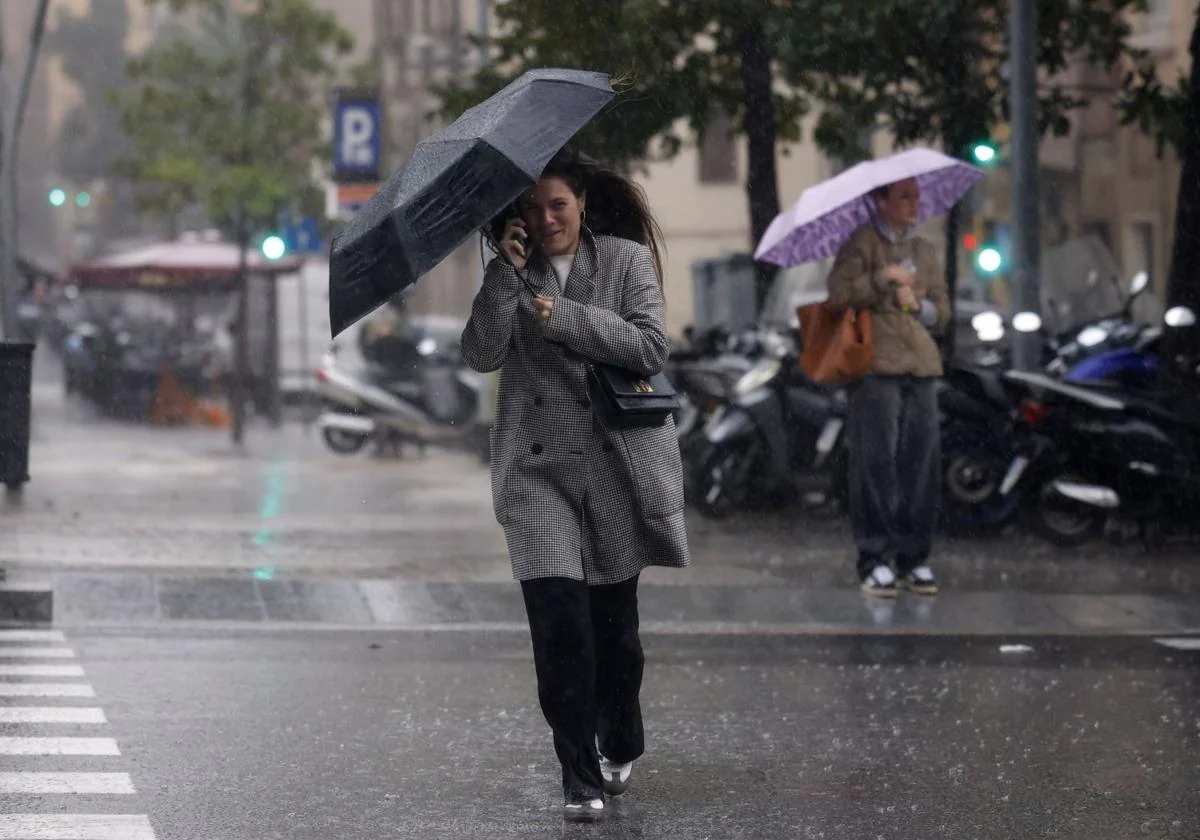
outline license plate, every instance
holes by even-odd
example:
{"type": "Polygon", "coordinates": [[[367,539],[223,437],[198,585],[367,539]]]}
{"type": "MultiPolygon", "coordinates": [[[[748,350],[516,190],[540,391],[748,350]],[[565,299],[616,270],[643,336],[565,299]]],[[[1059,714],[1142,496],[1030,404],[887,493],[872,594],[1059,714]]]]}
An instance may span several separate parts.
{"type": "Polygon", "coordinates": [[[1030,461],[1023,456],[1017,456],[1012,461],[1002,482],[1000,489],[1001,494],[1005,496],[1009,494],[1019,481],[1030,461]]]}
{"type": "Polygon", "coordinates": [[[820,435],[816,444],[816,448],[818,453],[823,456],[829,454],[836,444],[839,435],[844,425],[841,419],[834,418],[827,421],[820,435]]]}

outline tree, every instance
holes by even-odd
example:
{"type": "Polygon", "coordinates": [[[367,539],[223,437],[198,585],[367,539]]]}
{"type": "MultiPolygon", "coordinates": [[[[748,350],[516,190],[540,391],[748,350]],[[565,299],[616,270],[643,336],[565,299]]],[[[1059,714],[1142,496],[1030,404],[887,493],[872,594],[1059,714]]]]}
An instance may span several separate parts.
{"type": "MultiPolygon", "coordinates": [[[[776,20],[800,13],[809,0],[694,0],[682,4],[666,0],[510,0],[496,6],[497,35],[486,43],[492,48],[492,63],[466,83],[448,84],[437,91],[442,100],[441,115],[451,119],[530,68],[552,66],[599,70],[614,75],[619,93],[616,104],[581,132],[577,143],[592,155],[626,168],[676,155],[684,143],[681,125],[700,137],[718,111],[728,114],[748,139],[747,197],[755,242],[780,210],[774,159],[778,139],[797,139],[808,104],[800,90],[777,87],[773,40],[776,20]]],[[[759,275],[759,300],[764,296],[775,269],[763,265],[759,275]]]]}
{"type": "Polygon", "coordinates": [[[314,168],[327,146],[323,125],[327,112],[327,94],[338,74],[336,58],[351,51],[354,37],[339,24],[336,14],[316,8],[311,0],[256,0],[234,4],[226,0],[171,0],[172,9],[187,16],[175,33],[127,64],[130,86],[113,96],[131,147],[119,160],[119,171],[135,185],[141,207],[171,220],[193,205],[201,205],[212,222],[232,233],[242,252],[233,421],[234,442],[241,442],[245,408],[241,390],[246,368],[246,255],[253,234],[273,228],[281,212],[312,191],[314,168]]]}
{"type": "MultiPolygon", "coordinates": [[[[874,0],[870,3],[827,3],[806,17],[785,20],[780,38],[780,59],[788,82],[812,91],[826,105],[815,133],[819,145],[850,160],[866,154],[858,140],[864,128],[889,132],[901,147],[922,141],[940,145],[950,154],[967,159],[971,145],[989,139],[1008,116],[1008,88],[1005,67],[1008,57],[1008,17],[1011,0],[946,0],[937,4],[912,0],[874,0]]],[[[1145,55],[1129,46],[1130,14],[1144,10],[1144,0],[1038,0],[1039,52],[1039,119],[1041,131],[1063,136],[1069,130],[1071,112],[1087,104],[1090,92],[1071,85],[1064,73],[1074,61],[1083,60],[1116,72],[1132,63],[1144,63],[1145,55]]],[[[957,209],[947,219],[946,270],[952,296],[957,282],[957,209]]]]}
{"type": "MultiPolygon", "coordinates": [[[[1164,86],[1158,80],[1148,60],[1126,74],[1124,88],[1126,92],[1124,121],[1156,136],[1160,156],[1168,145],[1179,155],[1182,164],[1177,195],[1176,217],[1166,296],[1166,307],[1185,306],[1200,315],[1200,10],[1197,10],[1189,43],[1191,66],[1189,76],[1180,78],[1173,86],[1164,86]]],[[[1200,359],[1200,327],[1167,330],[1161,345],[1160,381],[1167,387],[1195,387],[1194,378],[1178,370],[1177,359],[1200,359]]]]}
{"type": "Polygon", "coordinates": [[[108,176],[110,160],[125,144],[118,113],[108,106],[109,94],[125,85],[125,45],[130,29],[130,17],[126,0],[92,0],[90,13],[78,15],[63,7],[58,10],[54,29],[47,36],[47,49],[60,60],[64,74],[80,89],[81,100],[65,114],[58,138],[61,173],[73,183],[81,186],[108,176]]]}

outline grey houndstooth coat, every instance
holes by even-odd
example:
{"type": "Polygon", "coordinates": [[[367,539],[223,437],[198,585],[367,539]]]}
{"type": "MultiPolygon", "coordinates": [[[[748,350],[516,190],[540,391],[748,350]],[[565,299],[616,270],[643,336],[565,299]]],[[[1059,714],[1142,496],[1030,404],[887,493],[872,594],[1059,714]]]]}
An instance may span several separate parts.
{"type": "Polygon", "coordinates": [[[501,371],[491,451],[491,481],[495,516],[504,529],[516,580],[562,576],[595,585],[623,582],[650,565],[685,567],[689,562],[683,510],[682,467],[673,419],[653,428],[610,429],[592,409],[586,361],[597,360],[649,376],[663,369],[669,352],[662,296],[649,248],[629,240],[585,233],[562,295],[553,269],[544,258],[534,257],[526,268],[527,279],[542,295],[556,299],[546,328],[534,321],[531,296],[506,260],[491,260],[461,340],[466,363],[479,372],[501,371]]]}

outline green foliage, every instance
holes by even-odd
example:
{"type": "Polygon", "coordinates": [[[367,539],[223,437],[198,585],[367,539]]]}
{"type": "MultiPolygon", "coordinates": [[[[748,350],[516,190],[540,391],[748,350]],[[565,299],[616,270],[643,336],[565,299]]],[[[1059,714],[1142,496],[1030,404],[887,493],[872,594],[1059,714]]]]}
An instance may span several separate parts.
{"type": "Polygon", "coordinates": [[[1119,104],[1122,124],[1133,125],[1155,139],[1157,153],[1160,157],[1169,146],[1179,155],[1183,155],[1188,103],[1188,77],[1181,73],[1173,85],[1163,85],[1151,61],[1144,61],[1125,73],[1122,82],[1119,104]]]}
{"type": "MultiPolygon", "coordinates": [[[[787,20],[781,25],[779,53],[787,81],[813,91],[828,107],[817,130],[817,141],[830,151],[852,157],[862,152],[856,141],[863,129],[881,128],[892,133],[901,146],[921,141],[940,142],[960,155],[968,144],[985,137],[1008,117],[1008,93],[1004,70],[1008,57],[1009,0],[949,0],[938,4],[911,0],[873,0],[869,3],[825,4],[811,14],[787,20]]],[[[1111,70],[1126,60],[1141,61],[1145,56],[1129,46],[1129,13],[1144,10],[1144,0],[1038,0],[1040,129],[1060,136],[1069,130],[1071,112],[1087,103],[1089,93],[1063,80],[1063,72],[1079,57],[1111,70]]]]}
{"type": "Polygon", "coordinates": [[[314,163],[327,151],[322,122],[326,118],[328,90],[338,76],[336,58],[351,51],[353,40],[334,14],[316,8],[310,0],[256,0],[235,13],[224,0],[172,0],[172,8],[187,15],[185,22],[145,53],[129,61],[126,70],[131,85],[112,97],[132,147],[118,162],[118,172],[135,184],[142,208],[170,218],[192,206],[201,204],[214,222],[231,229],[242,212],[251,228],[269,228],[281,211],[311,190],[314,163]]]}
{"type": "Polygon", "coordinates": [[[62,172],[73,184],[82,185],[107,176],[110,160],[126,143],[118,117],[108,105],[109,93],[124,86],[125,41],[129,33],[130,21],[126,0],[92,0],[90,14],[77,15],[66,9],[59,9],[52,29],[46,35],[46,51],[59,59],[64,73],[80,90],[83,99],[66,114],[59,136],[59,158],[62,172]]]}
{"type": "MultiPolygon", "coordinates": [[[[443,102],[438,115],[450,120],[504,86],[527,69],[539,67],[579,68],[610,73],[619,94],[613,106],[582,131],[576,142],[597,157],[622,165],[675,155],[685,140],[677,125],[682,120],[699,135],[718,108],[744,124],[744,90],[740,74],[739,33],[750,23],[794,13],[799,3],[788,0],[623,0],[508,0],[495,6],[498,35],[486,42],[492,50],[493,63],[465,83],[445,85],[436,91],[443,102]]],[[[808,105],[798,91],[777,91],[775,106],[781,136],[799,137],[799,121],[808,105]]]]}

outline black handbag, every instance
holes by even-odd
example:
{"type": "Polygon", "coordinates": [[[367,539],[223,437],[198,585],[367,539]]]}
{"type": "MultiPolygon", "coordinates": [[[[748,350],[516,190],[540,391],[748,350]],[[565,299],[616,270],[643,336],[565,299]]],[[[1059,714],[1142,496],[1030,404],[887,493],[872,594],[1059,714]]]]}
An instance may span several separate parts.
{"type": "Polygon", "coordinates": [[[642,427],[662,425],[671,414],[680,408],[676,390],[667,377],[662,372],[647,378],[624,369],[599,363],[591,363],[589,367],[594,386],[595,403],[601,414],[610,424],[621,427],[642,427]]]}

